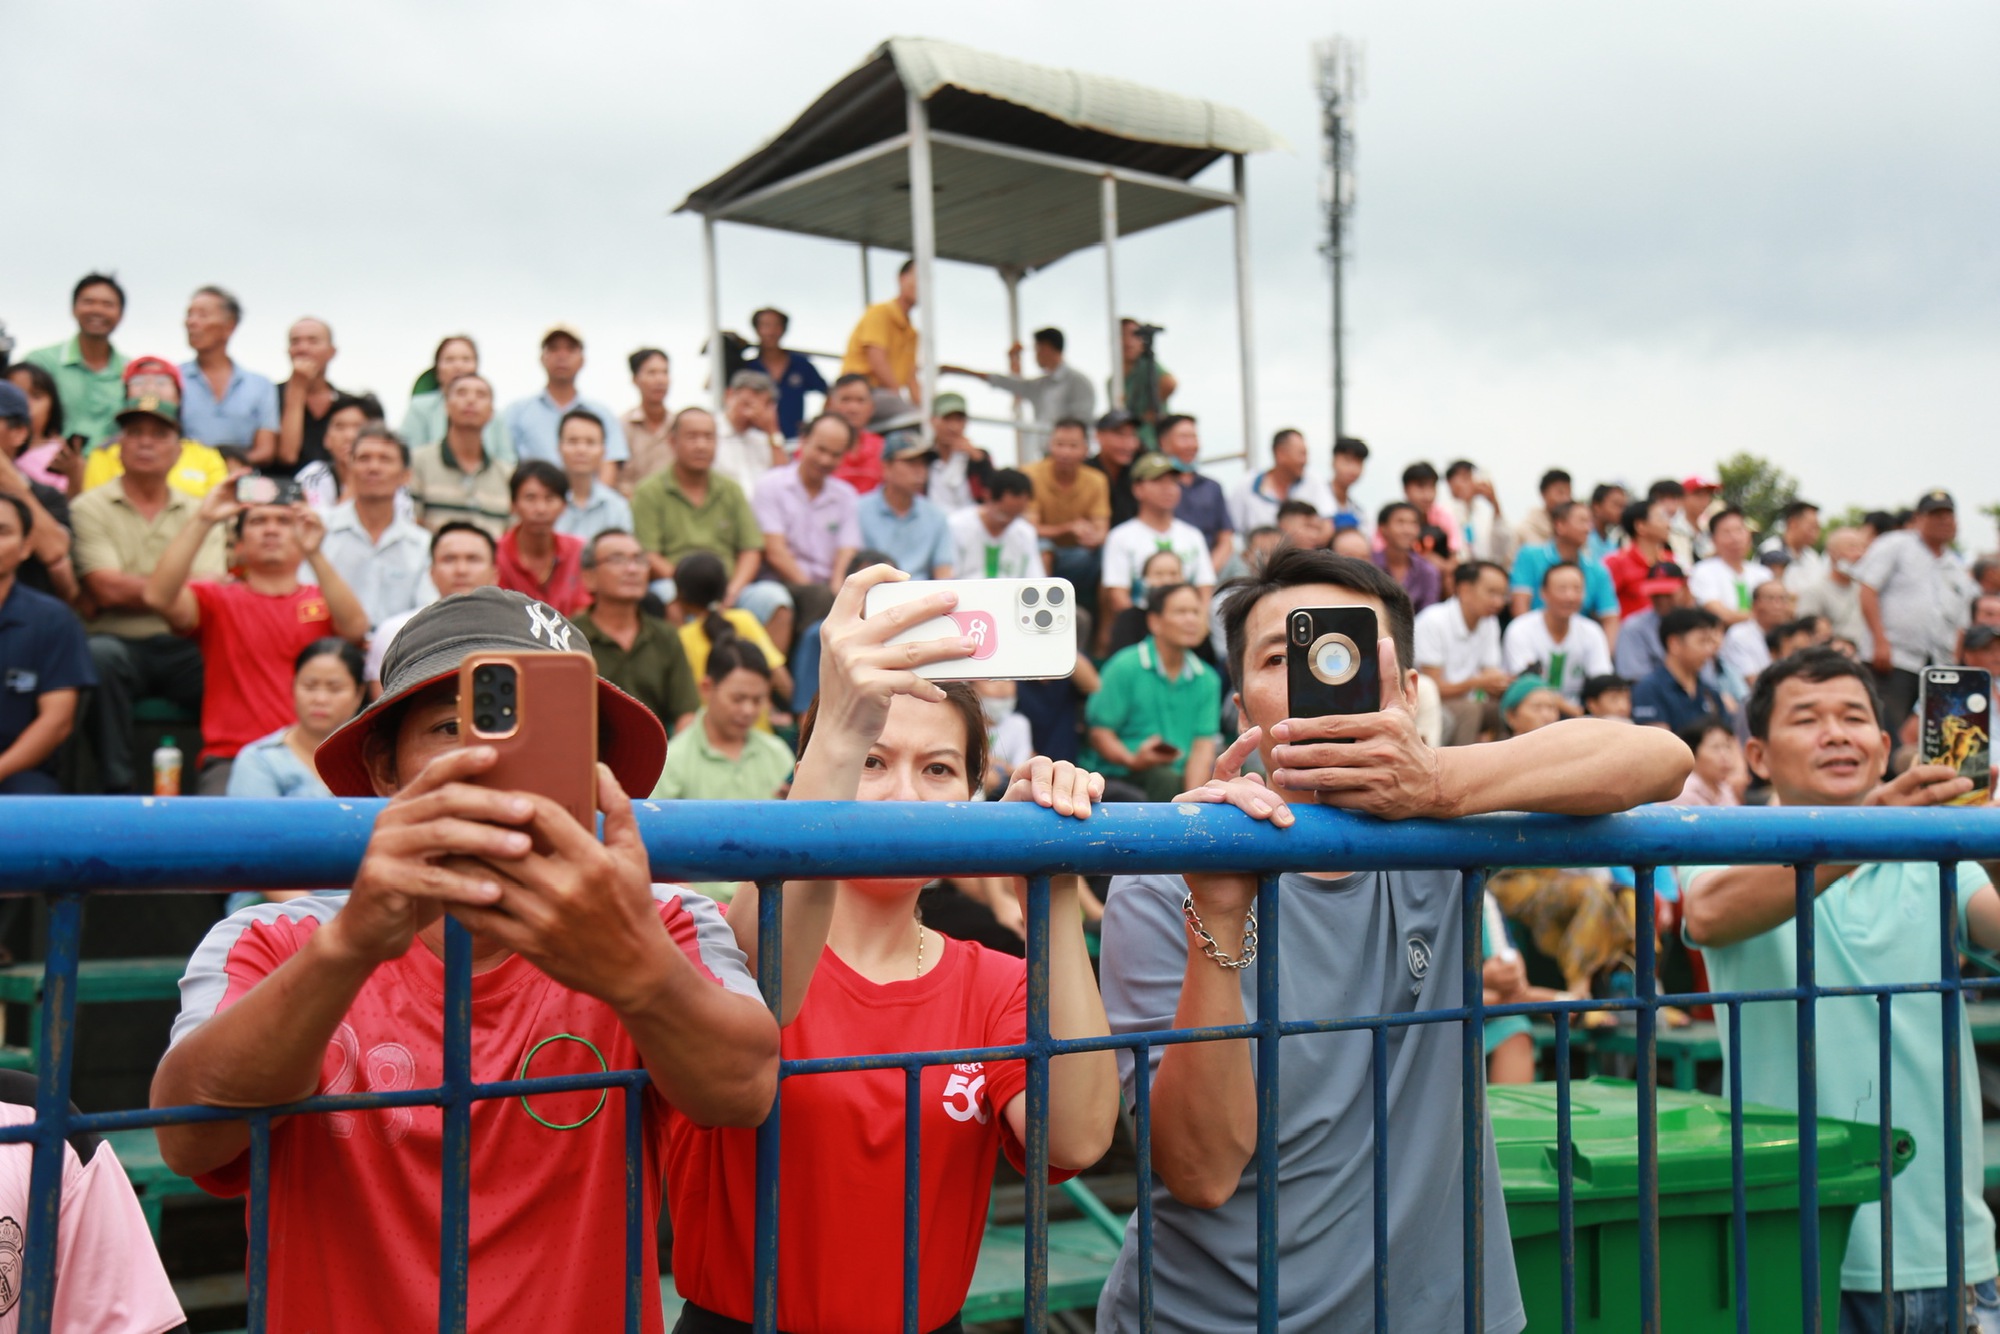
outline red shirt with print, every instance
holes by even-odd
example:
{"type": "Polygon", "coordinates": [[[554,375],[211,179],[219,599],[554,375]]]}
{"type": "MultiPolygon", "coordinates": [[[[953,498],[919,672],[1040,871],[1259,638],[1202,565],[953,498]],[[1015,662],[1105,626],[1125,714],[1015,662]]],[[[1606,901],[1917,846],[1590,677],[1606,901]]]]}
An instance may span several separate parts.
{"type": "MultiPolygon", "coordinates": [[[[268,1328],[285,1333],[433,1329],[438,1308],[443,1110],[425,1106],[291,1116],[271,1131],[268,1328]]],[[[531,1118],[517,1097],[475,1101],[471,1112],[468,1330],[590,1334],[623,1329],[626,1247],[626,1094],[612,1089],[597,1114],[598,1090],[535,1096],[531,1118]]],[[[641,1067],[639,1049],[609,1005],[560,985],[518,955],[472,978],[471,1076],[480,1083],[517,1079],[532,1049],[529,1077],[579,1074],[641,1067]]],[[[422,943],[371,973],[328,1046],[316,1094],[437,1087],[443,1080],[444,967],[441,959],[422,943]]],[[[174,1042],[237,1000],[295,954],[346,897],[323,893],[244,910],[216,925],[190,960],[174,1042]]],[[[659,914],[674,941],[703,974],[742,994],[757,994],[726,924],[713,902],[673,886],[653,887],[659,914]]],[[[650,1084],[642,1098],[642,1329],[661,1332],[656,1235],[666,1148],[666,1104],[650,1084]]],[[[244,1195],[250,1178],[249,1152],[196,1182],[215,1196],[244,1195]]]]}
{"type": "MultiPolygon", "coordinates": [[[[777,1326],[798,1334],[902,1328],[905,1074],[892,1069],[792,1077],[783,1081],[777,1326]]],[[[943,948],[936,965],[917,979],[886,984],[871,983],[826,949],[798,1017],[781,1035],[784,1059],[1007,1045],[1025,1040],[1026,976],[1024,960],[971,943],[933,935],[943,948]]],[[[1004,1122],[1003,1108],[1027,1087],[1024,1062],[926,1067],[921,1074],[920,1329],[935,1329],[957,1314],[965,1301],[977,1262],[997,1153],[1023,1167],[1024,1151],[1004,1122]]],[[[702,1128],[675,1114],[670,1131],[668,1193],[674,1234],[673,1271],[678,1290],[689,1301],[736,1320],[751,1320],[754,1276],[755,1130],[702,1128]]]]}
{"type": "Polygon", "coordinates": [[[193,635],[205,661],[201,724],[204,758],[233,758],[244,745],[297,721],[293,689],[296,655],[315,640],[336,634],[327,604],[318,585],[301,584],[289,595],[262,594],[239,582],[194,581],[189,587],[199,606],[199,624],[193,635]]]}
{"type": "Polygon", "coordinates": [[[556,556],[548,581],[540,580],[524,566],[518,547],[518,531],[518,527],[508,529],[497,542],[496,559],[499,586],[541,600],[567,617],[588,608],[592,600],[582,583],[582,560],[585,544],[582,539],[563,533],[553,533],[556,556]]]}

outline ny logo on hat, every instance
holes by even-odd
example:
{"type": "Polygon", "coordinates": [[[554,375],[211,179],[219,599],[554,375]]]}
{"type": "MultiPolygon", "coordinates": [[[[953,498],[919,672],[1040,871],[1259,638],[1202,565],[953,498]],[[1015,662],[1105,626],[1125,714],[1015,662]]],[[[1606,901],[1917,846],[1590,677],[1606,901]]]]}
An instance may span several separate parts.
{"type": "Polygon", "coordinates": [[[544,640],[556,651],[569,651],[572,627],[563,616],[542,602],[529,601],[525,606],[530,622],[530,633],[533,638],[544,640]]]}

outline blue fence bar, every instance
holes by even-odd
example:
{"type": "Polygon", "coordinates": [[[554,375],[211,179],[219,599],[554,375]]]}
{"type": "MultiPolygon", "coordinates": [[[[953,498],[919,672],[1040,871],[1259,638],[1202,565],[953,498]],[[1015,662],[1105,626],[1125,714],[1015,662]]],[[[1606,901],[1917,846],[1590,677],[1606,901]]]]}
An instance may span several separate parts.
{"type": "MultiPolygon", "coordinates": [[[[1045,1328],[1048,1062],[1068,1052],[1128,1048],[1143,1067],[1152,1048],[1192,1041],[1255,1039],[1259,1120],[1256,1159],[1260,1328],[1279,1327],[1278,1052],[1284,1037],[1368,1029],[1373,1052],[1375,1328],[1398,1328],[1386,1277],[1390,1028],[1456,1022],[1464,1031],[1464,1275],[1467,1327],[1482,1325],[1483,1229],[1503,1222],[1483,1216],[1483,1021],[1508,1014],[1556,1012],[1561,1320],[1566,1331],[1578,1320],[1570,1087],[1571,1017],[1584,1009],[1635,1010],[1639,1039],[1641,1292],[1635,1327],[1658,1329],[1661,1286],[1655,1105],[1657,1007],[1708,1001],[1723,1007],[1731,1061],[1733,1246],[1737,1327],[1749,1329],[1747,1220],[1742,1123],[1741,1005],[1796,1002],[1800,1039],[1802,1296],[1810,1329],[1821,1316],[1818,1253],[1814,1135],[1815,1000],[1826,996],[1875,996],[1880,1007],[1885,1216],[1890,1139],[1887,1041],[1893,995],[1940,993],[1945,1042],[1946,1174],[1950,1277],[1964,1275],[1960,1132],[1959,991],[1990,986],[1958,977],[1955,862],[2000,856],[2000,813],[1988,810],[1648,810],[1591,820],[1512,816],[1389,825],[1327,809],[1301,809],[1296,826],[1281,832],[1224,807],[1112,805],[1081,825],[1027,805],[640,804],[640,824],[660,880],[759,880],[760,986],[774,1008],[780,1001],[782,879],[794,876],[1009,874],[1030,876],[1027,1040],[1004,1047],[783,1061],[780,1078],[900,1068],[911,1108],[928,1065],[1023,1059],[1030,1073],[1023,1323],[1045,1328]],[[1639,893],[1636,989],[1630,998],[1485,1007],[1480,982],[1480,890],[1486,867],[1634,865],[1647,886],[1652,865],[1757,863],[1797,868],[1799,983],[1755,992],[1663,995],[1656,983],[1650,894],[1639,893]],[[1049,1032],[1048,874],[1207,871],[1259,873],[1256,1017],[1244,1025],[1058,1041],[1049,1032]],[[1324,865],[1373,870],[1466,867],[1462,1006],[1422,1013],[1334,1018],[1282,1014],[1277,964],[1282,942],[1278,873],[1324,865]],[[1941,978],[1869,987],[1816,988],[1812,968],[1813,866],[1826,860],[1921,861],[1940,865],[1941,978]]],[[[249,1279],[251,1329],[262,1329],[267,1286],[270,1126],[277,1115],[413,1106],[445,1109],[439,1329],[462,1330],[466,1320],[470,1113],[472,1101],[583,1089],[626,1091],[626,1329],[639,1328],[642,1292],[642,1070],[472,1083],[469,1056],[470,951],[462,930],[447,931],[446,1077],[438,1088],[321,1096],[262,1111],[192,1107],[70,1114],[68,1104],[82,902],[84,893],[319,886],[350,881],[379,803],[14,798],[0,804],[0,894],[48,894],[52,907],[35,1124],[0,1129],[0,1142],[35,1145],[20,1328],[36,1334],[49,1328],[63,1139],[73,1131],[248,1118],[252,1127],[249,1279]]],[[[778,1110],[758,1133],[756,1327],[774,1329],[777,1303],[778,1110]]],[[[1132,1108],[1141,1182],[1137,1215],[1141,1327],[1152,1328],[1151,1107],[1143,1077],[1132,1108]]],[[[916,1191],[921,1146],[914,1114],[907,1121],[904,1327],[919,1326],[916,1191]]],[[[1893,1241],[1886,1225],[1882,1240],[1886,1288],[1893,1241]]]]}

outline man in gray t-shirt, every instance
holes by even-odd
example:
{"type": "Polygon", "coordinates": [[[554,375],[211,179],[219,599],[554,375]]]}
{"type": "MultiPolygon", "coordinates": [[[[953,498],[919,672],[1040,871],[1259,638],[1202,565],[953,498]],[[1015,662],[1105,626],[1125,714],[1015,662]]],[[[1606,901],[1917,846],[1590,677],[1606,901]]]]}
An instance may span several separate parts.
{"type": "MultiPolygon", "coordinates": [[[[1416,733],[1411,603],[1399,583],[1369,562],[1286,546],[1228,599],[1223,619],[1244,733],[1217,763],[1214,780],[1176,800],[1225,803],[1287,831],[1297,824],[1292,805],[1332,804],[1390,820],[1511,810],[1594,815],[1676,795],[1693,764],[1687,748],[1665,731],[1591,719],[1565,721],[1501,742],[1432,750],[1416,733]],[[1322,607],[1367,607],[1383,636],[1374,647],[1382,684],[1379,712],[1290,717],[1287,646],[1295,613],[1322,607]],[[1251,752],[1260,753],[1270,786],[1240,772],[1251,752]]],[[[1253,1043],[1242,1039],[1155,1047],[1151,1071],[1155,1325],[1165,1331],[1252,1329],[1258,1305],[1254,1150],[1258,1131],[1253,1043]]],[[[1279,1326],[1292,1334],[1370,1327],[1374,1315],[1372,1037],[1361,1031],[1283,1038],[1279,1090],[1279,1326]]],[[[1281,1005],[1285,1019],[1354,1017],[1451,1008],[1461,1004],[1461,879],[1455,871],[1349,872],[1302,869],[1281,879],[1281,1005]]],[[[1440,1023],[1389,1030],[1387,1314],[1396,1330],[1458,1329],[1464,1325],[1461,1028],[1440,1023]]],[[[1238,1024],[1255,1017],[1256,965],[1246,950],[1254,874],[1124,877],[1113,882],[1103,926],[1102,991],[1114,1032],[1238,1024]]],[[[1485,1129],[1485,1328],[1511,1334],[1524,1325],[1489,1128],[1485,1129]]],[[[1136,1330],[1139,1304],[1135,1223],[1099,1301],[1099,1330],[1136,1330]]],[[[1324,842],[1301,843],[1301,869],[1339,858],[1324,842]]],[[[1121,1057],[1128,1097],[1139,1074],[1121,1057]]]]}

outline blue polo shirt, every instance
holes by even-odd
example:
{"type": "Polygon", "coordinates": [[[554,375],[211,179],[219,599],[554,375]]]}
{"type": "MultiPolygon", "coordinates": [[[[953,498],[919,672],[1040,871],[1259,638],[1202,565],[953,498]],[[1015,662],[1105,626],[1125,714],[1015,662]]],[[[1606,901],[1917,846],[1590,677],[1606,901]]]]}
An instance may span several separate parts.
{"type": "MultiPolygon", "coordinates": [[[[780,432],[786,440],[797,439],[804,417],[806,393],[828,393],[828,386],[821,374],[809,359],[801,353],[787,349],[790,361],[782,378],[773,376],[776,392],[776,415],[780,432]]],[[[752,356],[743,363],[744,368],[770,375],[770,370],[758,356],[752,356]]]]}
{"type": "MultiPolygon", "coordinates": [[[[82,623],[62,601],[15,582],[0,603],[0,752],[11,746],[37,717],[40,695],[56,690],[93,688],[97,682],[82,623]]],[[[52,754],[39,768],[53,775],[56,760],[52,754]]]]}
{"type": "MultiPolygon", "coordinates": [[[[1552,541],[1523,549],[1516,555],[1509,584],[1513,589],[1527,591],[1532,594],[1531,609],[1542,608],[1541,587],[1546,572],[1563,559],[1552,541]]],[[[1585,583],[1584,615],[1592,619],[1619,615],[1619,605],[1614,584],[1606,566],[1586,553],[1580,553],[1577,563],[1583,571],[1585,583]]]]}
{"type": "Polygon", "coordinates": [[[605,431],[605,459],[614,462],[625,462],[629,454],[621,417],[602,405],[580,396],[565,405],[558,405],[545,388],[535,395],[515,402],[505,409],[504,419],[516,460],[541,459],[561,467],[558,439],[561,419],[571,411],[579,409],[591,412],[603,422],[605,431]]]}
{"type": "Polygon", "coordinates": [[[232,363],[232,374],[219,401],[196,360],[190,359],[179,366],[184,383],[181,413],[183,433],[189,438],[214,447],[250,448],[257,430],[280,430],[280,406],[275,384],[266,377],[232,363]]]}
{"type": "Polygon", "coordinates": [[[1695,693],[1690,697],[1666,666],[1662,665],[1634,685],[1632,696],[1632,722],[1640,724],[1662,724],[1674,730],[1705,715],[1712,714],[1719,718],[1727,718],[1721,696],[1706,679],[1698,677],[1695,693]]]}
{"type": "Polygon", "coordinates": [[[1174,516],[1200,530],[1206,543],[1212,548],[1222,533],[1233,531],[1233,522],[1229,515],[1226,496],[1220,485],[1211,478],[1197,474],[1185,485],[1174,516]]]}
{"type": "MultiPolygon", "coordinates": [[[[907,514],[899,515],[891,508],[881,487],[861,497],[857,506],[863,546],[887,554],[899,569],[917,578],[929,578],[934,567],[956,565],[956,550],[944,511],[925,497],[916,495],[907,514]]],[[[962,576],[970,572],[953,571],[962,576]]]]}

